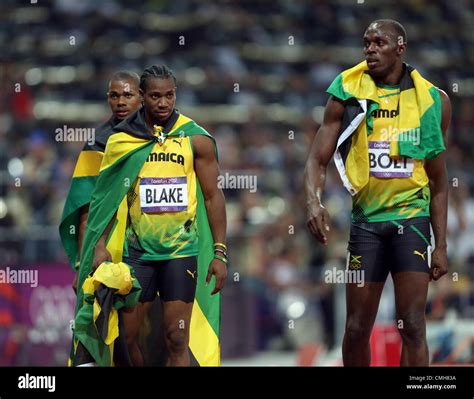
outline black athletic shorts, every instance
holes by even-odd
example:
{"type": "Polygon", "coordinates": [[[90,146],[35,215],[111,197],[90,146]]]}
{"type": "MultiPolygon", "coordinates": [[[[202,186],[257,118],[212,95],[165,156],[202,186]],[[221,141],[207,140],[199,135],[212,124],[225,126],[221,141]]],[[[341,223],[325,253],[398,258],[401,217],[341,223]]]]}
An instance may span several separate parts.
{"type": "Polygon", "coordinates": [[[154,300],[158,293],[162,301],[173,301],[180,300],[189,303],[194,301],[197,279],[197,257],[187,257],[161,261],[152,261],[142,260],[130,256],[124,257],[123,261],[132,267],[139,282],[142,288],[139,302],[149,302],[154,300]]]}
{"type": "Polygon", "coordinates": [[[412,271],[429,273],[431,261],[431,244],[430,221],[429,217],[419,217],[411,219],[396,221],[351,223],[346,270],[364,270],[364,281],[369,282],[385,282],[389,272],[393,274],[400,272],[412,271]]]}

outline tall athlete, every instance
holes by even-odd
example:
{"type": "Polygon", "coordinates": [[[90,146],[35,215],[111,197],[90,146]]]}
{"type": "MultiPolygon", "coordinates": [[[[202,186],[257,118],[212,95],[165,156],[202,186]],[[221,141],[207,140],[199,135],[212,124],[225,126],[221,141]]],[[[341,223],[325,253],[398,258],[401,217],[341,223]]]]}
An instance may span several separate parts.
{"type": "MultiPolygon", "coordinates": [[[[213,138],[195,122],[181,114],[175,109],[176,95],[176,78],[166,66],[152,66],[143,72],[140,82],[140,91],[145,104],[138,112],[114,128],[114,134],[108,142],[101,168],[106,170],[113,161],[125,159],[122,154],[135,154],[148,147],[144,161],[130,162],[121,169],[141,167],[134,176],[127,193],[128,217],[123,261],[132,267],[142,288],[140,303],[153,301],[158,291],[163,306],[165,338],[169,356],[168,365],[173,366],[191,365],[188,349],[191,314],[195,297],[197,278],[199,249],[205,237],[198,234],[198,224],[204,222],[205,216],[198,215],[201,189],[209,226],[212,234],[214,258],[208,264],[206,280],[208,284],[212,276],[217,277],[212,295],[218,293],[224,286],[227,273],[226,234],[226,216],[223,192],[216,186],[219,172],[213,138]]],[[[130,355],[136,364],[143,363],[136,340],[144,314],[137,308],[124,316],[130,355]]],[[[93,269],[112,257],[106,248],[106,241],[115,220],[114,216],[96,243],[92,265],[93,269]]]]}
{"type": "Polygon", "coordinates": [[[308,227],[316,239],[326,246],[328,241],[329,215],[322,202],[327,166],[333,154],[341,179],[353,198],[352,220],[347,262],[347,270],[360,270],[364,275],[365,285],[359,288],[356,283],[346,283],[347,314],[343,347],[343,361],[345,366],[370,366],[369,340],[376,316],[380,298],[388,273],[392,274],[395,290],[396,317],[403,344],[401,366],[427,366],[429,361],[425,327],[425,307],[429,280],[437,280],[447,272],[448,265],[446,247],[447,199],[448,188],[445,151],[451,115],[451,105],[447,94],[426,80],[412,67],[402,61],[407,45],[405,29],[398,22],[391,20],[377,20],[370,24],[363,37],[365,61],[341,73],[327,90],[331,95],[326,106],[324,120],[313,143],[305,171],[305,188],[307,197],[308,227]],[[433,251],[430,242],[430,221],[433,229],[435,246],[433,251]]]}

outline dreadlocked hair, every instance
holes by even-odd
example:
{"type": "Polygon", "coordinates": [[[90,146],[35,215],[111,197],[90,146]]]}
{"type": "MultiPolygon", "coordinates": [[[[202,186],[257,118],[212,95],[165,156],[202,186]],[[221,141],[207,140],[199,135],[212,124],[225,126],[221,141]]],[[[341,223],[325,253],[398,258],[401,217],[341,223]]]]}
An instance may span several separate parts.
{"type": "Polygon", "coordinates": [[[172,71],[165,65],[154,65],[145,69],[142,74],[140,78],[140,89],[145,92],[146,90],[146,84],[147,80],[154,78],[161,79],[165,79],[172,78],[175,85],[177,85],[177,81],[172,71]]]}

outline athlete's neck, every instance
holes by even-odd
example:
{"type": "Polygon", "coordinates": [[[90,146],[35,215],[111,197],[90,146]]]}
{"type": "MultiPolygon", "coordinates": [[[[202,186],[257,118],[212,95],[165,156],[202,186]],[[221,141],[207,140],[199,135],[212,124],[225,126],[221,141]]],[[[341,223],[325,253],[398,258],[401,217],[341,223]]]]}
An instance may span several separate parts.
{"type": "Polygon", "coordinates": [[[148,128],[153,129],[154,126],[156,125],[164,127],[173,114],[174,112],[174,108],[169,117],[164,120],[159,120],[150,116],[145,110],[145,121],[148,127],[148,128]]]}
{"type": "Polygon", "coordinates": [[[121,119],[112,114],[112,115],[109,119],[110,124],[114,126],[118,124],[124,120],[122,119],[121,119]]]}
{"type": "Polygon", "coordinates": [[[404,66],[402,62],[398,62],[400,63],[395,64],[394,68],[386,75],[385,76],[377,77],[374,76],[372,77],[375,83],[379,85],[394,86],[399,84],[403,75],[404,70],[404,66]]]}

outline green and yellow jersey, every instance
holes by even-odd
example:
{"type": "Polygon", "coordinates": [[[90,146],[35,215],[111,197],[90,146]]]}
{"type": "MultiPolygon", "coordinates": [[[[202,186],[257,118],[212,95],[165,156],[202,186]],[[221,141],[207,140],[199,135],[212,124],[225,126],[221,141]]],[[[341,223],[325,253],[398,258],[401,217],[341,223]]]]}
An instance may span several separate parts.
{"type": "Polygon", "coordinates": [[[170,137],[161,142],[156,143],[133,184],[127,196],[128,209],[128,223],[125,248],[125,255],[130,255],[131,251],[140,254],[140,259],[147,260],[164,260],[182,257],[196,256],[198,252],[198,239],[196,219],[197,199],[196,175],[194,169],[194,160],[191,135],[186,137],[170,137]]]}
{"type": "Polygon", "coordinates": [[[430,192],[428,184],[429,180],[423,166],[423,160],[418,160],[402,157],[390,158],[390,140],[416,140],[420,138],[416,131],[400,134],[396,129],[399,110],[400,86],[377,86],[377,94],[380,100],[379,109],[374,110],[371,115],[373,126],[372,132],[368,137],[369,164],[370,168],[368,184],[353,197],[352,222],[374,222],[407,219],[414,217],[429,216],[430,192]]]}

